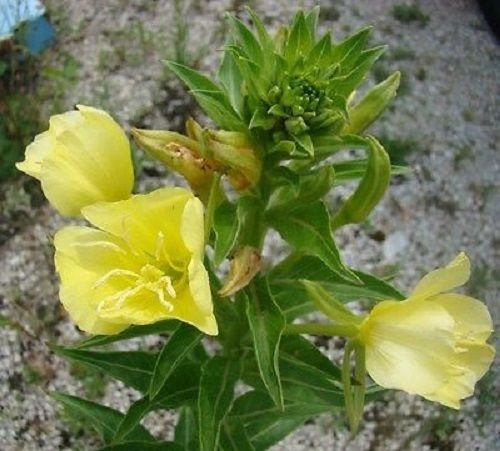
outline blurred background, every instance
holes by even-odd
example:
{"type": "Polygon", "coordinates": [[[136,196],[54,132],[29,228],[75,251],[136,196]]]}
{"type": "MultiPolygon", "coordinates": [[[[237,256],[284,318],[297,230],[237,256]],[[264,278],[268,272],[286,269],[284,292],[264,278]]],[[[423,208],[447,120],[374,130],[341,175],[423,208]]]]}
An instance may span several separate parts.
{"type": "MultiPolygon", "coordinates": [[[[407,292],[423,273],[446,263],[462,249],[472,258],[473,273],[465,292],[486,302],[499,329],[500,221],[500,47],[490,26],[498,25],[498,1],[459,0],[255,0],[251,1],[227,0],[0,0],[0,450],[95,449],[99,444],[80,421],[66,417],[46,393],[55,389],[97,400],[124,411],[138,394],[98,372],[62,360],[48,351],[47,342],[70,343],[82,336],[67,318],[57,299],[57,278],[53,269],[51,236],[64,222],[44,201],[37,183],[16,171],[13,163],[23,159],[25,146],[47,126],[50,115],[68,110],[80,103],[106,109],[128,131],[131,126],[183,131],[184,121],[191,115],[203,122],[203,116],[185,89],[160,62],[169,58],[212,74],[216,70],[225,36],[224,11],[231,11],[248,20],[244,5],[252,6],[272,29],[289,20],[297,9],[321,5],[320,22],[322,30],[330,29],[337,41],[366,24],[373,24],[372,43],[390,45],[364,86],[374,85],[399,68],[403,76],[397,99],[371,132],[382,139],[394,163],[410,165],[411,174],[395,178],[385,199],[368,222],[343,229],[337,237],[348,264],[393,279],[395,284],[407,292]],[[487,22],[479,7],[479,2],[487,13],[487,22]]],[[[274,449],[285,451],[311,450],[494,450],[500,437],[499,370],[498,364],[479,382],[475,395],[457,412],[402,393],[391,393],[367,407],[364,425],[356,438],[349,437],[341,412],[309,422],[274,449]]],[[[133,148],[140,190],[160,186],[171,176],[133,148]]],[[[172,434],[176,418],[171,412],[146,416],[145,423],[152,432],[167,438],[172,434]]],[[[341,340],[317,340],[322,350],[334,360],[340,357],[341,340]]],[[[152,337],[127,346],[160,347],[163,337],[152,337]]],[[[278,243],[270,241],[268,252],[271,257],[278,243]]],[[[331,200],[346,193],[333,191],[331,200]]]]}

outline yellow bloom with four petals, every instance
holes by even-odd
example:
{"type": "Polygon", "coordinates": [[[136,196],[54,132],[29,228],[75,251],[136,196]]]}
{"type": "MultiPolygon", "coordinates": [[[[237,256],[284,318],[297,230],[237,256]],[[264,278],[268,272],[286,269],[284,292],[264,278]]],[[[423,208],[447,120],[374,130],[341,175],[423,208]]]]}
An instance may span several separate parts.
{"type": "Polygon", "coordinates": [[[163,188],[144,195],[135,195],[126,200],[115,202],[100,202],[82,209],[83,216],[96,228],[69,225],[55,234],[55,264],[61,280],[60,299],[70,316],[82,330],[95,334],[115,334],[130,325],[143,325],[170,318],[177,319],[191,324],[207,334],[216,335],[218,331],[214,315],[208,275],[202,261],[204,250],[203,207],[199,199],[186,189],[178,188],[163,188]]]}
{"type": "Polygon", "coordinates": [[[97,201],[115,201],[128,198],[132,191],[134,178],[129,141],[120,126],[104,111],[79,104],[78,111],[71,111],[50,117],[48,130],[36,136],[33,142],[27,147],[25,160],[16,165],[18,169],[40,180],[43,192],[53,206],[62,214],[68,216],[78,216],[82,208],[97,201]]]}
{"type": "Polygon", "coordinates": [[[416,394],[456,409],[460,408],[460,400],[472,395],[475,383],[484,375],[493,361],[496,350],[485,342],[492,332],[492,321],[486,306],[476,299],[449,291],[464,284],[470,277],[470,264],[465,254],[461,253],[447,266],[431,272],[420,281],[409,298],[404,301],[385,301],[377,304],[362,324],[358,338],[365,345],[367,371],[375,382],[383,387],[403,390],[409,393],[416,394]]]}

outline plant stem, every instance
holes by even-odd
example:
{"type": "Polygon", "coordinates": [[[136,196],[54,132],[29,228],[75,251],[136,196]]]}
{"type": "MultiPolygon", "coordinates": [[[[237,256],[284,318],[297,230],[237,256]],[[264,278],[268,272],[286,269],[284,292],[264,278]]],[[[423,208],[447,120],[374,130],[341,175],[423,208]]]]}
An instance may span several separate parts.
{"type": "Polygon", "coordinates": [[[221,175],[220,173],[215,173],[210,187],[209,197],[208,197],[205,215],[204,232],[205,239],[205,243],[208,243],[210,236],[210,232],[212,227],[214,214],[217,204],[217,199],[219,191],[219,187],[221,175]]]}
{"type": "Polygon", "coordinates": [[[291,324],[287,325],[283,333],[287,335],[299,334],[320,335],[354,337],[358,332],[358,328],[354,325],[341,325],[329,324],[309,323],[304,324],[291,324]]]}
{"type": "Polygon", "coordinates": [[[355,380],[359,383],[353,388],[354,396],[355,426],[354,432],[358,428],[361,421],[364,409],[365,392],[366,384],[366,373],[365,350],[364,346],[358,342],[355,345],[355,368],[354,372],[355,380]]]}
{"type": "Polygon", "coordinates": [[[354,349],[354,342],[350,340],[347,343],[345,347],[342,366],[342,380],[344,388],[344,400],[346,413],[348,418],[349,424],[352,434],[356,433],[357,427],[355,408],[352,388],[351,383],[350,358],[352,353],[354,349]]]}

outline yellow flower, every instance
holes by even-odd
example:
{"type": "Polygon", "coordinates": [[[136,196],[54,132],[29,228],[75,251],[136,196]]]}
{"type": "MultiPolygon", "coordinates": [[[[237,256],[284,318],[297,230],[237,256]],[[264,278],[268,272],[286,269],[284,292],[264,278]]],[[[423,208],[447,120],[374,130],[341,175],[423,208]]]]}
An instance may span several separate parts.
{"type": "Polygon", "coordinates": [[[367,371],[375,382],[384,387],[404,390],[409,393],[416,394],[456,409],[460,408],[460,400],[473,394],[475,384],[485,373],[493,361],[495,349],[486,342],[492,331],[492,320],[485,305],[472,297],[447,292],[462,285],[469,279],[470,273],[469,259],[462,252],[447,266],[431,272],[420,281],[409,298],[403,302],[385,301],[377,304],[361,326],[359,339],[365,345],[367,371]]]}
{"type": "Polygon", "coordinates": [[[207,334],[217,335],[217,326],[214,314],[207,272],[202,263],[204,248],[203,205],[190,191],[180,188],[163,188],[145,195],[135,195],[126,200],[115,202],[102,202],[83,208],[82,212],[85,218],[98,229],[80,226],[67,226],[55,235],[55,264],[61,280],[60,299],[70,316],[82,330],[95,334],[114,334],[133,324],[137,325],[153,323],[163,319],[174,318],[191,324],[207,334]]]}
{"type": "Polygon", "coordinates": [[[132,191],[134,179],[132,163],[128,139],[120,127],[106,112],[79,104],[78,111],[71,111],[50,117],[48,130],[36,136],[33,142],[27,147],[25,160],[16,165],[18,169],[40,180],[45,195],[53,206],[62,214],[68,216],[79,215],[82,208],[98,201],[115,201],[128,198],[132,191]]]}

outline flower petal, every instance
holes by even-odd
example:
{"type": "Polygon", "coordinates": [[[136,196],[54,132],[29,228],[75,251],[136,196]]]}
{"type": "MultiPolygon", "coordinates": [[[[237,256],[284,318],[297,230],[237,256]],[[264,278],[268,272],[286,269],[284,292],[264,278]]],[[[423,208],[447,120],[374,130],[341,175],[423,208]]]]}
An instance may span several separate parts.
{"type": "Polygon", "coordinates": [[[452,408],[460,409],[460,400],[473,395],[476,382],[484,375],[491,365],[494,359],[495,351],[493,347],[487,344],[469,343],[462,342],[460,348],[456,353],[452,362],[450,362],[449,381],[442,387],[435,392],[430,394],[424,395],[427,399],[438,402],[452,408]]]}
{"type": "Polygon", "coordinates": [[[484,341],[490,336],[493,331],[493,326],[491,317],[485,304],[475,298],[455,293],[445,293],[433,297],[431,301],[444,307],[456,322],[456,326],[455,330],[461,339],[480,341],[484,341]]]}
{"type": "Polygon", "coordinates": [[[401,389],[411,393],[423,394],[435,391],[445,383],[448,377],[447,370],[448,364],[453,354],[454,337],[453,332],[454,321],[443,307],[427,302],[418,303],[406,301],[401,302],[385,301],[375,307],[361,327],[360,340],[366,345],[367,370],[374,381],[383,387],[401,389]]]}
{"type": "Polygon", "coordinates": [[[210,315],[213,311],[212,299],[208,274],[201,260],[194,258],[190,262],[188,267],[189,283],[189,287],[193,300],[202,314],[205,315],[210,315]]]}
{"type": "Polygon", "coordinates": [[[193,197],[191,192],[182,188],[163,188],[144,195],[135,195],[128,199],[116,202],[101,202],[85,207],[81,212],[87,220],[97,227],[127,241],[134,248],[155,257],[159,250],[179,259],[189,261],[187,251],[180,233],[182,216],[186,202],[193,197]]]}
{"type": "Polygon", "coordinates": [[[198,198],[194,197],[186,202],[182,216],[181,229],[181,233],[185,246],[192,253],[200,259],[203,253],[205,237],[204,236],[204,212],[202,203],[198,198]]]}
{"type": "Polygon", "coordinates": [[[40,180],[42,173],[42,163],[44,159],[56,144],[56,142],[48,131],[39,134],[35,137],[33,142],[26,148],[25,160],[16,164],[16,167],[27,174],[40,180]]]}
{"type": "Polygon", "coordinates": [[[462,252],[449,264],[446,267],[437,269],[424,276],[417,285],[409,299],[416,300],[426,299],[430,297],[453,289],[461,286],[466,283],[470,276],[470,263],[468,257],[462,252]]]}
{"type": "Polygon", "coordinates": [[[95,290],[96,282],[109,270],[116,269],[120,264],[124,267],[134,268],[135,264],[134,260],[129,261],[126,257],[126,250],[121,247],[120,242],[106,233],[86,227],[68,226],[57,232],[54,238],[55,251],[55,264],[61,280],[60,297],[62,303],[74,322],[83,330],[95,334],[113,334],[123,330],[126,326],[103,320],[97,315],[97,305],[102,298],[112,294],[123,287],[115,284],[104,284],[95,290]]]}

